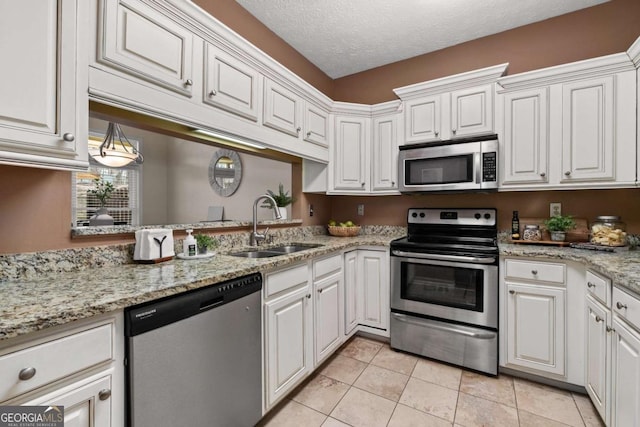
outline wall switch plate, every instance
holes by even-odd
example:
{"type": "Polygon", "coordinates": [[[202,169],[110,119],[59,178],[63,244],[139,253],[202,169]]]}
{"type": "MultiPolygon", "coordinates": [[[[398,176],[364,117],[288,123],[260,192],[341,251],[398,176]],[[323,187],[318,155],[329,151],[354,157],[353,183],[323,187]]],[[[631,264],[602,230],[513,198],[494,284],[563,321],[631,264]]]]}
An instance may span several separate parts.
{"type": "Polygon", "coordinates": [[[557,216],[561,215],[562,213],[561,203],[557,202],[555,203],[550,203],[550,217],[557,216]]]}
{"type": "Polygon", "coordinates": [[[357,215],[360,216],[364,216],[364,204],[359,204],[357,208],[357,215]]]}
{"type": "Polygon", "coordinates": [[[308,206],[309,217],[313,217],[314,213],[313,206],[314,205],[310,204],[308,206]]]}

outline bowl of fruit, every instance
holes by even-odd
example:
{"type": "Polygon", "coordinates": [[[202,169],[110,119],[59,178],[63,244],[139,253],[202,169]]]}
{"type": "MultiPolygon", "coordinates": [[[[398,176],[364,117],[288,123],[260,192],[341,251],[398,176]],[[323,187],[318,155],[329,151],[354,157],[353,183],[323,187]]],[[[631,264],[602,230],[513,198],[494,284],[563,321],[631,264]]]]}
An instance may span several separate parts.
{"type": "Polygon", "coordinates": [[[358,235],[361,229],[361,227],[355,224],[351,220],[339,223],[331,219],[328,224],[328,230],[329,234],[333,236],[344,237],[352,237],[358,235]]]}

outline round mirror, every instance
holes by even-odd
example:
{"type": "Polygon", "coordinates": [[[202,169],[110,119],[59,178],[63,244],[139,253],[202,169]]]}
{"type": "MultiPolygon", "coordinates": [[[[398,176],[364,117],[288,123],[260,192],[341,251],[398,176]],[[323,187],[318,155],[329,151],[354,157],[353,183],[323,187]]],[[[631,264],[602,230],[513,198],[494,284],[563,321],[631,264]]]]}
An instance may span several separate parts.
{"type": "Polygon", "coordinates": [[[238,188],[240,184],[242,175],[242,167],[239,155],[235,151],[224,149],[219,149],[213,156],[209,165],[209,181],[210,185],[215,192],[221,196],[227,197],[233,194],[238,188]]]}

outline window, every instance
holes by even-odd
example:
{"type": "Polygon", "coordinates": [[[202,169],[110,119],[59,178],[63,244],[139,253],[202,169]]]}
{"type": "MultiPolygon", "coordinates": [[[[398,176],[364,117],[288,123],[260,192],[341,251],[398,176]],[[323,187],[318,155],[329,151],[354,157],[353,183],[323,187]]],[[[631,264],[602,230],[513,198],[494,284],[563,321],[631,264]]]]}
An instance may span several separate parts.
{"type": "MultiPolygon", "coordinates": [[[[115,189],[110,198],[106,203],[108,214],[114,218],[114,225],[140,225],[140,190],[139,186],[141,169],[141,165],[119,168],[110,168],[90,160],[89,171],[73,173],[72,182],[72,222],[74,227],[89,226],[89,220],[97,211],[100,207],[100,203],[96,197],[87,191],[94,188],[94,178],[100,178],[112,183],[115,189]]],[[[89,147],[98,147],[102,142],[102,137],[98,135],[92,135],[89,139],[89,147]]],[[[129,140],[135,147],[139,149],[139,141],[129,140]]]]}

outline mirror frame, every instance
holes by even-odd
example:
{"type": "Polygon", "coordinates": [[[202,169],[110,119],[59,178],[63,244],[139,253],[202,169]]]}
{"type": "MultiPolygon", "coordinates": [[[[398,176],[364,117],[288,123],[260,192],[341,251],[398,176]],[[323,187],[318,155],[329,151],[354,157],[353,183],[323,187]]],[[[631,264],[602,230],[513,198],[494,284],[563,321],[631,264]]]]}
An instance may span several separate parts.
{"type": "Polygon", "coordinates": [[[220,149],[214,153],[210,162],[208,172],[209,182],[212,189],[219,195],[223,197],[228,197],[235,193],[241,183],[242,177],[242,164],[239,155],[236,151],[225,149],[220,149]],[[234,167],[234,182],[228,187],[222,187],[217,181],[215,175],[217,161],[224,157],[229,158],[232,160],[234,167]]]}

